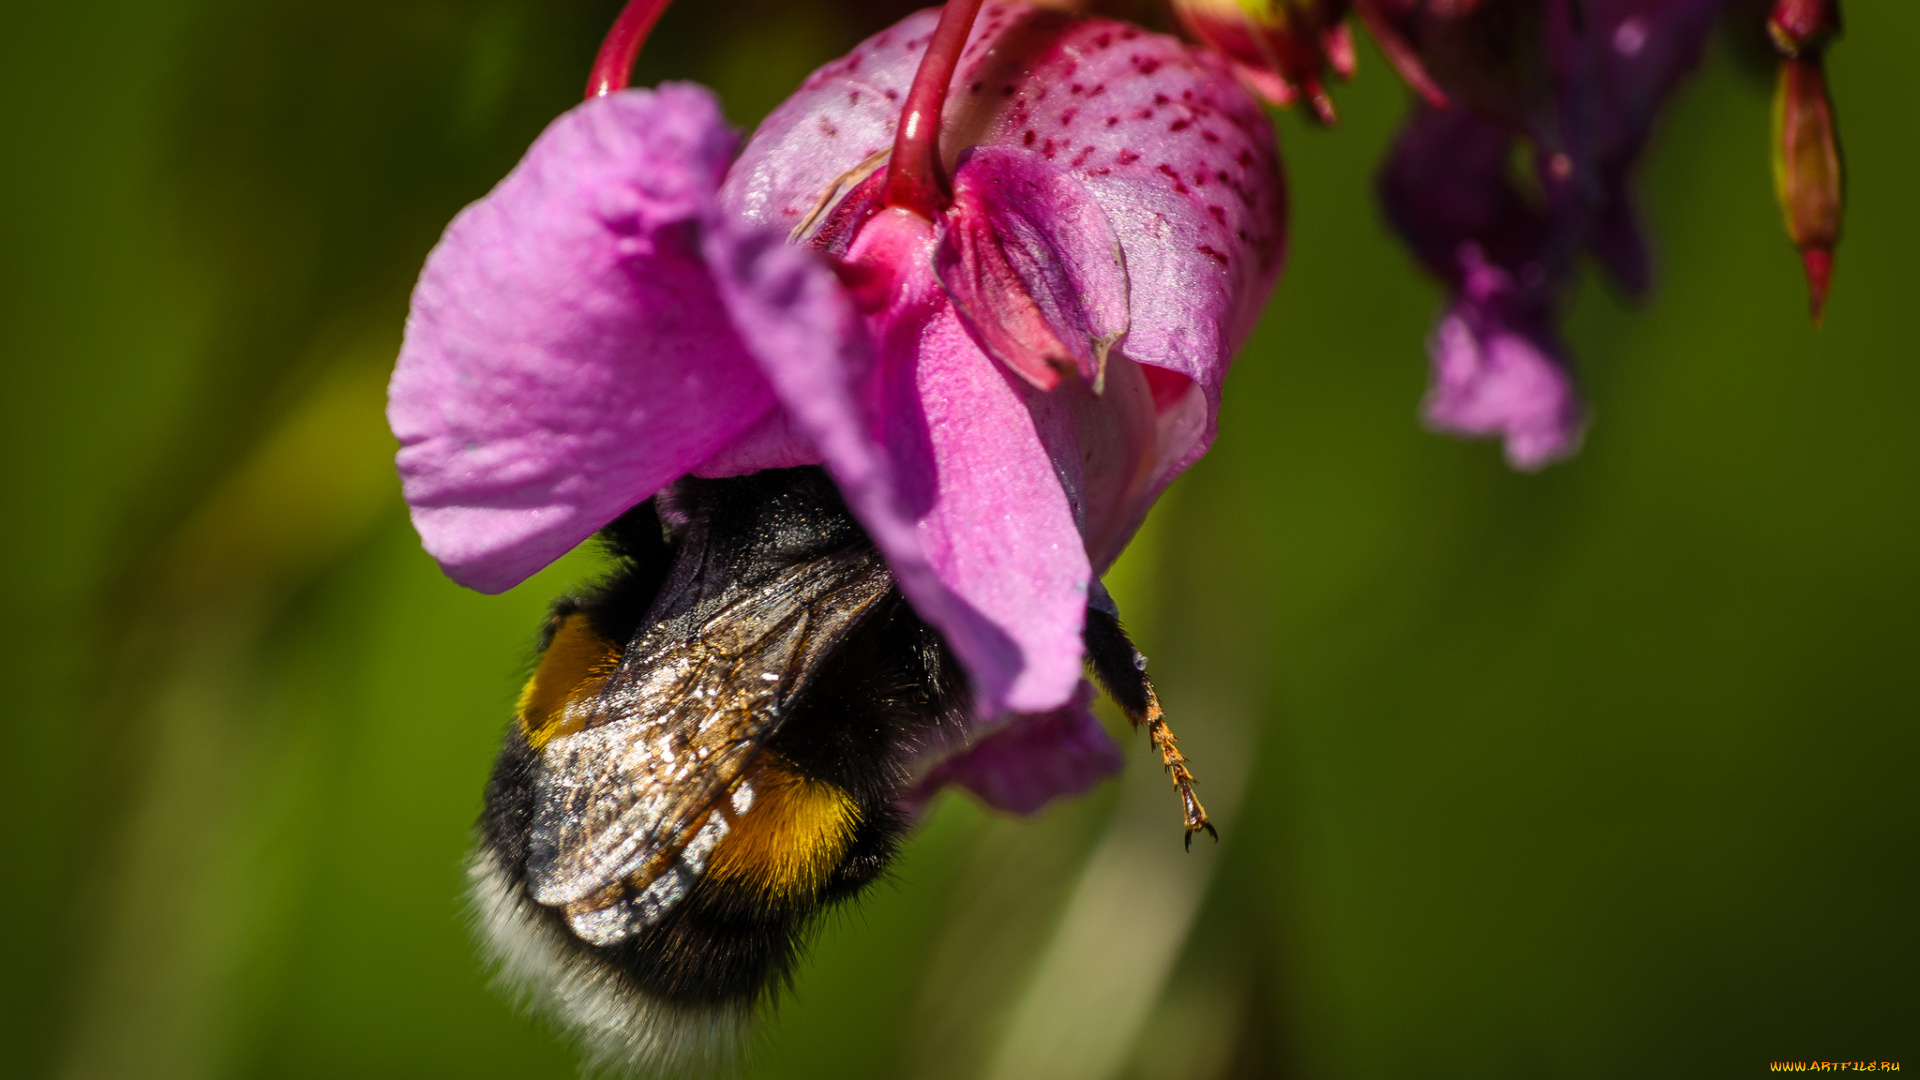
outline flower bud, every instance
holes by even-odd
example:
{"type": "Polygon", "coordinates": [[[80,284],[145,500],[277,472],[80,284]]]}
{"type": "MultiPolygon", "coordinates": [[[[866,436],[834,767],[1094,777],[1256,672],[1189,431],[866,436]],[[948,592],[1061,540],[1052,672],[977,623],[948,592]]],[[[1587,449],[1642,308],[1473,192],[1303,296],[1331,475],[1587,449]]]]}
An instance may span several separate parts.
{"type": "Polygon", "coordinates": [[[1206,44],[1224,56],[1244,83],[1274,105],[1290,105],[1304,97],[1320,123],[1332,125],[1337,117],[1323,80],[1329,68],[1343,79],[1352,77],[1355,67],[1354,43],[1345,21],[1349,0],[1174,0],[1173,7],[1181,22],[1206,44]]]}
{"type": "Polygon", "coordinates": [[[1778,0],[1768,20],[1768,32],[1776,48],[1783,57],[1796,58],[1807,52],[1818,52],[1840,32],[1841,26],[1837,0],[1778,0]]]}
{"type": "Polygon", "coordinates": [[[1782,62],[1774,103],[1773,171],[1776,191],[1789,237],[1801,253],[1808,280],[1813,319],[1818,324],[1823,311],[1831,275],[1834,249],[1840,237],[1843,202],[1843,172],[1834,114],[1817,51],[1782,62]]]}

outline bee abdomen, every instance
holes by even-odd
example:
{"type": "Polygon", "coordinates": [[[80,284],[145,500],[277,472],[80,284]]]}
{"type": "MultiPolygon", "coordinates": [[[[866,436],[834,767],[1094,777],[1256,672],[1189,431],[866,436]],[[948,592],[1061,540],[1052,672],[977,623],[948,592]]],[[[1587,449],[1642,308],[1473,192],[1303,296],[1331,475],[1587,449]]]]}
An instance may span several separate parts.
{"type": "Polygon", "coordinates": [[[849,850],[861,817],[847,790],[826,780],[805,776],[775,754],[767,752],[748,771],[740,788],[753,794],[749,810],[737,817],[708,859],[707,876],[716,886],[750,892],[769,904],[806,907],[816,904],[849,850]]]}

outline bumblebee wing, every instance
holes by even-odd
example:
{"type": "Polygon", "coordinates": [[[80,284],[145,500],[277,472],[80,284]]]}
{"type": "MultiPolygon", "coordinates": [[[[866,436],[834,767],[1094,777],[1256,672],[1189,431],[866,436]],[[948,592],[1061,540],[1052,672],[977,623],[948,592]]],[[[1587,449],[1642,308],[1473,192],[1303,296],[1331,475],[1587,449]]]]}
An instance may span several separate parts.
{"type": "Polygon", "coordinates": [[[578,706],[588,713],[579,729],[555,737],[545,745],[536,781],[526,883],[535,902],[564,909],[576,933],[594,944],[611,944],[662,918],[703,872],[705,858],[738,817],[749,811],[754,795],[743,775],[784,718],[785,704],[796,698],[837,646],[887,594],[893,581],[881,557],[871,548],[855,548],[789,568],[731,600],[687,632],[645,635],[632,646],[600,694],[578,706]]]}

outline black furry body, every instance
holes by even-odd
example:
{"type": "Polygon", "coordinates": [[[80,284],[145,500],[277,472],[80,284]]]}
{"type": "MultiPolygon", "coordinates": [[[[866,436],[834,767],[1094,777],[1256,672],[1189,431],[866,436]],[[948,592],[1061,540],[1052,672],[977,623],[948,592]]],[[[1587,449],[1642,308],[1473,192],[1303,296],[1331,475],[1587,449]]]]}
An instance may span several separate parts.
{"type": "MultiPolygon", "coordinates": [[[[834,646],[800,696],[786,704],[761,745],[801,774],[849,793],[859,814],[851,843],[821,890],[801,900],[783,899],[701,876],[662,921],[605,948],[580,939],[557,909],[532,903],[525,883],[535,818],[535,781],[543,763],[519,721],[511,726],[486,791],[480,839],[506,881],[581,963],[644,998],[692,1009],[753,1007],[788,980],[813,920],[825,907],[853,897],[882,873],[909,824],[895,805],[914,753],[958,736],[964,681],[940,639],[893,589],[834,646]]],[[[541,644],[543,653],[568,615],[583,614],[600,637],[623,645],[663,626],[694,625],[709,617],[719,601],[809,560],[870,543],[847,512],[830,480],[819,469],[775,470],[728,480],[683,479],[659,503],[649,500],[608,527],[602,537],[619,561],[615,572],[595,589],[557,603],[541,644]]]]}

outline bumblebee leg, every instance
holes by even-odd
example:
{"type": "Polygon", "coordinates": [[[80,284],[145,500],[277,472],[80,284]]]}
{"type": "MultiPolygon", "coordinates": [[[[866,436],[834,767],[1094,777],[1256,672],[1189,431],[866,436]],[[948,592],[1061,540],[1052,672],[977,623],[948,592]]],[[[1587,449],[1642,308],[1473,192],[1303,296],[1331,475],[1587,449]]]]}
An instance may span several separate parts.
{"type": "Polygon", "coordinates": [[[1195,781],[1166,721],[1154,687],[1146,671],[1146,660],[1133,645],[1115,614],[1096,607],[1088,608],[1084,632],[1088,661],[1095,677],[1136,729],[1144,725],[1154,749],[1159,753],[1182,802],[1186,844],[1190,851],[1192,834],[1203,829],[1218,841],[1218,836],[1194,790],[1195,781]]]}

